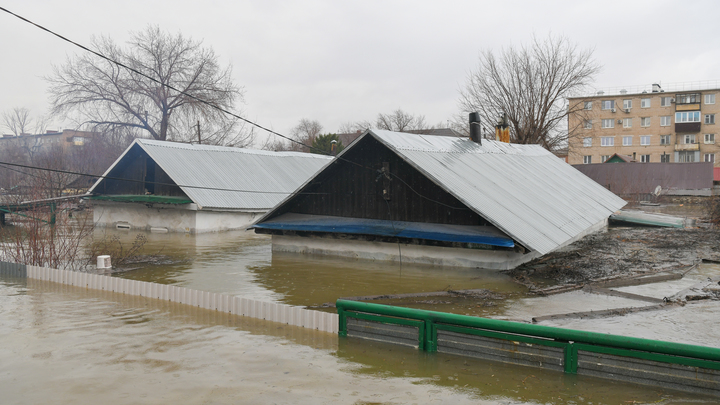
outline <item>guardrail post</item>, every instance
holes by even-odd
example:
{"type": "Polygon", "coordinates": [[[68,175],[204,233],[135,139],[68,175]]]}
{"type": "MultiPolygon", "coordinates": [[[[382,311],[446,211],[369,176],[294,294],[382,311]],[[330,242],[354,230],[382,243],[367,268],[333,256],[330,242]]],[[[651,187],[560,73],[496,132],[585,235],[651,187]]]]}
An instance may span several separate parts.
{"type": "Polygon", "coordinates": [[[574,342],[568,342],[564,350],[565,357],[564,358],[564,372],[570,374],[577,374],[578,362],[578,352],[577,348],[574,344],[574,342]]]}
{"type": "Polygon", "coordinates": [[[338,335],[341,336],[347,336],[347,319],[343,305],[342,305],[338,302],[336,306],[338,313],[338,335]]]}

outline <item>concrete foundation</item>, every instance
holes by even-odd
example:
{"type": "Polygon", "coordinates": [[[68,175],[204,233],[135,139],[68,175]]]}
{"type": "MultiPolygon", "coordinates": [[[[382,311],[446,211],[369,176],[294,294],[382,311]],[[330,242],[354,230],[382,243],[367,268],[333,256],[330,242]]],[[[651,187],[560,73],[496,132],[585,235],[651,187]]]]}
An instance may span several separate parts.
{"type": "Polygon", "coordinates": [[[93,219],[96,227],[110,227],[124,229],[135,229],[173,232],[200,233],[215,232],[246,228],[265,212],[219,211],[199,210],[196,204],[186,204],[180,205],[158,204],[121,203],[102,201],[96,201],[93,206],[93,219]]]}
{"type": "MultiPolygon", "coordinates": [[[[316,237],[306,237],[279,235],[272,235],[272,246],[273,252],[283,252],[326,255],[366,260],[391,261],[396,262],[424,264],[442,266],[480,268],[495,270],[510,270],[541,255],[537,252],[520,253],[515,251],[471,249],[377,242],[316,237]]],[[[560,247],[568,245],[589,234],[607,229],[607,218],[564,244],[560,247]]]]}

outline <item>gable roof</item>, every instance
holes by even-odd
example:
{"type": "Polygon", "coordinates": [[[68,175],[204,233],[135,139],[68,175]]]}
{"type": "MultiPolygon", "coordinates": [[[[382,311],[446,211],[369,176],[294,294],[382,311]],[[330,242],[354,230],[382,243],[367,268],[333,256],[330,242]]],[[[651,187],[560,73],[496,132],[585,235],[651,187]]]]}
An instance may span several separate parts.
{"type": "MultiPolygon", "coordinates": [[[[575,238],[625,205],[624,201],[540,146],[510,144],[486,140],[479,144],[465,138],[400,133],[380,130],[368,130],[338,155],[338,160],[368,135],[375,138],[428,178],[506,234],[525,246],[542,254],[548,253],[575,238]]],[[[261,218],[258,223],[269,217],[292,197],[288,197],[274,209],[261,218]]],[[[301,189],[310,183],[310,178],[301,189]]]]}
{"type": "MultiPolygon", "coordinates": [[[[202,208],[253,210],[269,210],[325,165],[332,161],[332,157],[314,154],[295,152],[275,152],[216,146],[187,144],[163,141],[136,139],[132,144],[102,176],[107,176],[112,170],[128,153],[134,147],[142,148],[187,196],[202,208]]],[[[90,194],[103,181],[102,177],[89,189],[90,194]]]]}

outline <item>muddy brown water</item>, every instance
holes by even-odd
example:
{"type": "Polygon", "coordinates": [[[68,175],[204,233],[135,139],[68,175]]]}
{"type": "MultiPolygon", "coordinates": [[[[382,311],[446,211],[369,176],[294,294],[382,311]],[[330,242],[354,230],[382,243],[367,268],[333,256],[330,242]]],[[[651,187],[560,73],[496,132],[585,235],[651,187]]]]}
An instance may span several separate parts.
{"type": "MultiPolygon", "coordinates": [[[[717,399],[655,388],[439,354],[427,354],[414,349],[338,337],[334,335],[138,297],[130,297],[36,281],[0,278],[0,390],[4,403],[130,403],[284,403],[415,404],[440,403],[525,404],[613,404],[644,403],[679,404],[717,403],[717,399]]],[[[428,298],[416,300],[411,306],[444,311],[525,320],[546,310],[571,306],[573,311],[627,304],[614,298],[565,295],[544,301],[527,295],[524,288],[502,273],[468,269],[444,269],[292,255],[271,255],[269,238],[244,232],[201,235],[150,234],[143,253],[166,255],[174,264],[148,265],[116,276],[298,305],[317,305],[346,296],[411,293],[455,289],[488,289],[504,298],[472,302],[428,298]]],[[[595,322],[567,320],[553,325],[717,346],[716,332],[700,333],[716,324],[718,306],[709,301],[682,312],[647,313],[595,322]],[[688,333],[700,336],[688,340],[688,333]]],[[[693,277],[698,279],[720,272],[718,267],[703,265],[693,277]]],[[[135,233],[118,232],[122,240],[131,241],[135,233]]],[[[667,291],[684,286],[664,286],[667,291]]]]}

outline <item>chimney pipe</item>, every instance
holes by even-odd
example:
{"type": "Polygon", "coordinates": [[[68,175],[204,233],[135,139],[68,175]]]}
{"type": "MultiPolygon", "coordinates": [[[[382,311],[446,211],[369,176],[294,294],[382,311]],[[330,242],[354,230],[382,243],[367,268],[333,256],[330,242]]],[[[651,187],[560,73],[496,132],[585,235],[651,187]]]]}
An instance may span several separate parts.
{"type": "Polygon", "coordinates": [[[470,137],[472,141],[482,145],[481,132],[480,121],[480,117],[478,112],[471,112],[469,115],[469,123],[470,137]]]}

